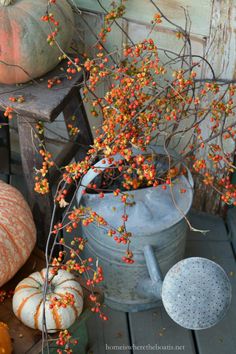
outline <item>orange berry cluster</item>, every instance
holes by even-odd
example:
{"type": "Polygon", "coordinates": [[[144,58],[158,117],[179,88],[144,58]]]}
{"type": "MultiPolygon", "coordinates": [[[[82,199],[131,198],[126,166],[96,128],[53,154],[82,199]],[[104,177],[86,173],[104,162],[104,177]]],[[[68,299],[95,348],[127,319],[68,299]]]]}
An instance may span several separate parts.
{"type": "Polygon", "coordinates": [[[14,294],[14,290],[0,290],[0,303],[2,303],[7,299],[12,298],[14,294]]]}
{"type": "MultiPolygon", "coordinates": [[[[38,170],[37,171],[37,175],[35,178],[35,186],[34,190],[39,193],[42,194],[47,194],[49,191],[49,183],[47,178],[46,177],[46,176],[48,173],[50,167],[54,166],[54,162],[52,160],[52,154],[45,150],[41,149],[40,149],[39,153],[42,157],[43,158],[42,167],[38,170]]],[[[41,125],[39,124],[38,126],[40,130],[41,125]]]]}
{"type": "Polygon", "coordinates": [[[101,30],[99,34],[99,36],[102,42],[106,42],[106,36],[110,31],[111,33],[111,24],[116,20],[122,17],[125,13],[125,8],[124,4],[122,4],[116,5],[114,1],[112,10],[108,13],[106,15],[104,21],[104,25],[101,30]]]}
{"type": "Polygon", "coordinates": [[[99,317],[105,321],[109,320],[108,319],[108,318],[101,310],[101,306],[99,302],[97,300],[97,296],[93,293],[92,292],[89,296],[90,301],[94,304],[93,305],[91,308],[91,311],[97,313],[99,313],[99,317]]]}
{"type": "Polygon", "coordinates": [[[72,59],[67,62],[67,74],[68,74],[67,78],[70,80],[72,79],[72,75],[75,75],[76,73],[81,71],[82,69],[82,67],[78,64],[80,63],[80,59],[77,57],[72,59]]]}
{"type": "Polygon", "coordinates": [[[159,24],[162,22],[162,17],[160,13],[156,13],[154,16],[154,18],[152,22],[152,23],[159,24]]]}
{"type": "Polygon", "coordinates": [[[57,77],[53,77],[55,78],[48,79],[47,87],[50,89],[54,86],[56,85],[60,85],[62,81],[57,77]]]}
{"type": "Polygon", "coordinates": [[[36,176],[35,179],[36,183],[35,181],[35,186],[34,188],[35,192],[36,192],[43,195],[49,193],[50,188],[49,187],[49,183],[47,178],[43,178],[39,179],[40,178],[36,176]]]}
{"type": "Polygon", "coordinates": [[[72,125],[73,124],[68,124],[67,126],[69,133],[70,136],[76,136],[78,134],[79,130],[79,128],[72,125]]]}
{"type": "MultiPolygon", "coordinates": [[[[54,25],[54,30],[52,30],[50,34],[47,37],[47,42],[52,46],[55,42],[56,36],[58,35],[59,29],[59,22],[56,20],[55,19],[53,14],[51,13],[50,13],[41,17],[41,19],[43,22],[47,22],[50,23],[51,26],[54,25]]],[[[55,4],[55,2],[50,2],[51,4],[55,4]]]]}
{"type": "Polygon", "coordinates": [[[9,97],[9,101],[14,102],[21,103],[25,102],[25,97],[22,95],[15,97],[13,96],[9,97]]]}
{"type": "Polygon", "coordinates": [[[8,106],[8,108],[7,106],[4,113],[4,117],[7,117],[10,121],[13,117],[13,114],[12,113],[14,112],[13,108],[8,106]]]}
{"type": "Polygon", "coordinates": [[[68,225],[66,230],[67,232],[71,232],[73,228],[77,228],[79,222],[81,221],[83,225],[83,226],[87,226],[92,223],[96,223],[100,226],[107,226],[107,223],[103,217],[99,216],[96,212],[90,210],[92,209],[89,208],[81,207],[79,208],[74,208],[74,210],[69,214],[68,218],[70,221],[70,225],[68,225]]]}
{"type": "Polygon", "coordinates": [[[221,200],[227,204],[236,206],[236,185],[232,185],[230,176],[225,176],[227,177],[222,177],[219,181],[219,186],[223,186],[224,187],[224,191],[221,196],[221,200]]]}
{"type": "Polygon", "coordinates": [[[68,306],[74,306],[75,302],[74,296],[72,293],[66,292],[66,293],[60,296],[60,298],[54,296],[50,298],[50,303],[49,305],[50,309],[53,309],[54,307],[58,308],[63,307],[61,308],[65,308],[68,306]]]}
{"type": "Polygon", "coordinates": [[[56,345],[60,347],[65,347],[62,349],[57,349],[57,353],[60,354],[66,353],[69,354],[73,353],[73,350],[71,346],[74,345],[78,344],[78,340],[77,339],[73,339],[71,334],[67,329],[59,332],[59,335],[57,340],[56,341],[56,345]]]}
{"type": "Polygon", "coordinates": [[[39,121],[38,123],[37,121],[36,128],[39,135],[43,135],[44,133],[44,126],[43,122],[39,121]]]}

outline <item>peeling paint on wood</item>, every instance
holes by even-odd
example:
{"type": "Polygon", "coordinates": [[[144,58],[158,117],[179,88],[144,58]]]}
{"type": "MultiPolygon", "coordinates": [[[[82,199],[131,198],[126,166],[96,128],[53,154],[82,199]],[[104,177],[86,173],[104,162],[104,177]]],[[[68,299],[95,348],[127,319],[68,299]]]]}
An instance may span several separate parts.
{"type": "MultiPolygon", "coordinates": [[[[184,27],[185,23],[185,17],[183,7],[189,11],[192,21],[191,33],[192,33],[204,36],[208,36],[209,32],[211,17],[212,0],[197,0],[199,1],[191,0],[156,0],[156,3],[169,18],[184,27]]],[[[150,23],[153,16],[157,11],[154,6],[150,2],[150,0],[129,0],[127,3],[127,9],[125,17],[128,20],[145,23],[150,23]]],[[[74,0],[82,10],[88,10],[94,12],[103,12],[103,9],[101,8],[96,0],[74,0]]],[[[101,4],[108,10],[113,0],[101,0],[101,4]]],[[[174,28],[171,25],[165,22],[164,25],[168,28],[174,28]]]]}
{"type": "MultiPolygon", "coordinates": [[[[224,79],[236,79],[236,62],[235,58],[236,48],[236,0],[213,0],[211,21],[209,37],[207,38],[206,53],[206,58],[211,64],[215,73],[215,76],[224,79]]],[[[225,206],[220,199],[218,195],[215,191],[212,191],[207,187],[198,179],[196,184],[197,188],[195,195],[194,206],[196,209],[213,213],[219,213],[224,216],[225,210],[225,206]]],[[[235,144],[230,140],[226,140],[224,143],[224,150],[231,153],[235,148],[235,144]]],[[[201,126],[202,134],[205,138],[209,137],[209,125],[206,121],[201,126]]],[[[203,77],[213,78],[209,67],[205,67],[203,71],[203,77]]],[[[231,124],[236,119],[235,117],[228,118],[231,124]]],[[[219,143],[219,139],[215,139],[214,143],[219,143]]],[[[207,158],[207,151],[205,151],[205,155],[203,157],[207,158]]]]}
{"type": "Polygon", "coordinates": [[[229,79],[236,78],[236,62],[235,58],[236,46],[236,0],[213,0],[212,12],[210,30],[209,36],[207,42],[207,59],[209,60],[213,67],[217,77],[229,79]]]}
{"type": "MultiPolygon", "coordinates": [[[[229,79],[236,78],[236,62],[235,58],[236,48],[236,0],[156,0],[156,3],[167,17],[174,22],[183,27],[185,26],[185,17],[183,8],[188,10],[191,20],[191,31],[190,35],[193,46],[193,53],[201,56],[204,52],[208,60],[212,65],[217,76],[223,78],[229,79]]],[[[150,32],[150,22],[154,13],[157,12],[149,0],[128,0],[125,18],[119,21],[123,29],[125,29],[133,41],[140,41],[150,32]]],[[[198,186],[196,194],[195,207],[200,210],[204,210],[214,213],[224,210],[216,194],[212,192],[198,181],[198,186]]],[[[153,31],[152,38],[157,42],[159,47],[179,52],[177,51],[182,44],[176,40],[175,33],[175,28],[163,20],[157,31],[153,31]]],[[[95,31],[97,30],[102,21],[104,12],[96,0],[74,0],[82,10],[89,11],[86,15],[87,20],[95,31]]],[[[119,33],[122,32],[115,26],[113,30],[114,36],[106,45],[110,52],[114,47],[122,49],[127,42],[127,38],[119,33]]],[[[86,46],[94,44],[94,39],[87,32],[83,24],[84,30],[84,38],[86,46]]],[[[208,124],[203,124],[202,131],[205,137],[209,136],[209,129],[208,124]]],[[[112,0],[100,0],[103,6],[109,10],[112,0]]],[[[205,77],[211,77],[211,72],[206,66],[201,74],[205,77]]],[[[233,151],[234,147],[232,143],[226,142],[225,146],[227,150],[233,151]]],[[[179,147],[184,146],[189,136],[181,137],[181,141],[179,147]]],[[[90,121],[95,121],[91,116],[90,121]]],[[[160,51],[160,58],[163,59],[160,51]]]]}

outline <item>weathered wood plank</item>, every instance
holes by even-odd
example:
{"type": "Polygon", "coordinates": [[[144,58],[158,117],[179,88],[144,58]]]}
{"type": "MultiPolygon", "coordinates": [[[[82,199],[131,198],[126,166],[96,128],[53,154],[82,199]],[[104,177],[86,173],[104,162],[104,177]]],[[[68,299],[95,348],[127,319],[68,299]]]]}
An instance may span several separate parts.
{"type": "Polygon", "coordinates": [[[191,331],[184,329],[173,322],[167,314],[163,306],[153,310],[143,311],[145,312],[130,313],[129,315],[132,343],[134,344],[133,353],[138,354],[154,353],[157,352],[161,354],[166,354],[167,350],[171,351],[171,353],[178,353],[182,352],[190,354],[196,353],[195,350],[191,331]]]}
{"type": "Polygon", "coordinates": [[[39,169],[42,165],[42,157],[37,150],[40,142],[39,138],[43,140],[43,136],[37,137],[35,136],[35,132],[37,132],[36,125],[36,121],[32,121],[29,117],[17,116],[21,155],[23,169],[26,183],[27,183],[28,200],[33,214],[37,229],[38,242],[38,246],[44,250],[50,228],[51,217],[52,211],[52,197],[50,194],[42,195],[34,191],[34,186],[35,182],[34,177],[35,172],[34,169],[39,169]]]}
{"type": "Polygon", "coordinates": [[[21,157],[19,152],[17,153],[13,151],[12,150],[11,157],[11,174],[14,175],[21,176],[23,175],[23,171],[21,161],[21,157]]]}
{"type": "Polygon", "coordinates": [[[6,174],[10,174],[10,160],[11,156],[10,151],[10,143],[9,128],[7,119],[0,112],[0,173],[6,174]]]}
{"type": "Polygon", "coordinates": [[[10,169],[9,158],[9,153],[7,148],[3,146],[0,146],[0,172],[2,173],[9,174],[10,169]]]}
{"type": "Polygon", "coordinates": [[[0,180],[5,181],[3,182],[9,183],[9,176],[5,174],[1,174],[0,172],[0,180]]]}
{"type": "MultiPolygon", "coordinates": [[[[191,28],[191,32],[204,36],[208,36],[209,32],[211,17],[211,10],[212,2],[209,0],[201,0],[197,1],[189,0],[175,0],[169,1],[163,0],[155,1],[155,2],[168,18],[182,26],[185,27],[185,17],[183,7],[188,10],[192,21],[191,28]]],[[[129,0],[127,3],[127,10],[124,17],[130,21],[134,21],[144,23],[150,23],[155,13],[158,12],[149,0],[129,0]]],[[[74,0],[78,5],[80,9],[93,12],[104,12],[104,11],[96,0],[74,0]]],[[[107,9],[111,9],[112,0],[101,0],[101,4],[107,9]]],[[[166,27],[173,28],[170,24],[165,21],[164,24],[166,27]]]]}
{"type": "Polygon", "coordinates": [[[11,102],[11,107],[20,115],[30,116],[33,120],[33,118],[44,121],[53,121],[58,115],[67,102],[70,100],[70,93],[75,85],[77,85],[83,81],[83,73],[82,71],[74,75],[70,81],[66,77],[66,73],[63,68],[66,68],[66,61],[61,64],[55,69],[42,78],[26,84],[16,85],[0,85],[0,103],[2,107],[9,106],[9,98],[11,95],[18,96],[24,95],[25,99],[24,103],[11,102]],[[52,87],[49,91],[47,87],[47,80],[55,77],[60,78],[62,82],[61,85],[52,87]]]}
{"type": "Polygon", "coordinates": [[[228,209],[226,220],[228,229],[229,231],[229,237],[232,243],[235,252],[236,254],[236,208],[232,208],[228,209]]]}
{"type": "Polygon", "coordinates": [[[88,150],[93,143],[93,137],[83,102],[81,95],[78,89],[74,89],[71,99],[70,104],[65,107],[63,111],[65,121],[69,134],[70,130],[68,127],[69,123],[73,127],[78,129],[78,133],[74,139],[75,144],[77,144],[77,157],[79,161],[85,157],[88,150]],[[76,116],[74,120],[71,119],[73,115],[76,116]]]}
{"type": "Polygon", "coordinates": [[[193,241],[189,240],[187,243],[186,250],[186,254],[189,258],[189,256],[195,257],[200,256],[205,257],[211,259],[216,262],[221,259],[226,258],[233,258],[233,253],[231,245],[229,241],[218,241],[220,242],[212,241],[205,241],[207,240],[199,241],[193,241]]]}
{"type": "Polygon", "coordinates": [[[198,229],[203,230],[208,230],[210,231],[205,235],[199,232],[189,232],[188,235],[188,240],[207,241],[225,241],[229,240],[225,224],[222,218],[218,216],[192,210],[191,211],[188,218],[192,226],[198,229]]]}
{"type": "MultiPolygon", "coordinates": [[[[210,31],[207,41],[206,48],[206,58],[211,64],[217,78],[232,80],[236,78],[235,51],[236,53],[236,24],[235,20],[236,8],[236,0],[212,0],[212,9],[210,31]]],[[[220,214],[224,215],[225,205],[219,197],[217,192],[212,189],[209,194],[209,188],[199,179],[196,194],[199,196],[198,201],[195,205],[197,209],[203,210],[210,213],[220,214]]],[[[200,125],[202,131],[202,135],[206,140],[210,135],[210,114],[200,125]]],[[[233,153],[235,146],[235,142],[231,139],[225,140],[222,142],[224,153],[233,153]]],[[[208,65],[206,65],[203,71],[203,77],[212,78],[212,72],[208,65]]],[[[206,144],[204,155],[202,150],[200,153],[201,158],[207,158],[209,150],[206,144]]],[[[221,147],[221,137],[218,137],[210,142],[213,144],[219,144],[221,147]]],[[[232,115],[229,119],[231,125],[235,120],[235,116],[232,115]]]]}
{"type": "Polygon", "coordinates": [[[131,350],[125,348],[130,346],[129,334],[128,329],[127,318],[126,313],[116,311],[106,308],[105,311],[109,318],[109,321],[105,322],[103,321],[97,316],[90,317],[87,322],[89,335],[89,345],[88,354],[111,354],[117,351],[121,351],[125,354],[131,354],[131,350]]]}
{"type": "MultiPolygon", "coordinates": [[[[150,33],[150,31],[152,28],[151,24],[140,24],[133,22],[128,22],[128,33],[135,43],[145,39],[149,36],[157,43],[159,50],[159,55],[160,59],[164,59],[163,62],[167,62],[171,59],[162,55],[161,47],[163,49],[170,50],[176,53],[179,53],[183,46],[183,41],[177,39],[176,35],[176,31],[174,31],[168,28],[162,27],[158,28],[150,33]]],[[[206,42],[205,37],[197,36],[190,33],[190,37],[192,46],[192,51],[194,55],[203,55],[204,47],[206,42]]],[[[179,69],[179,64],[177,66],[179,69]]]]}
{"type": "Polygon", "coordinates": [[[220,76],[224,78],[230,79],[235,78],[236,70],[235,72],[236,64],[235,66],[236,36],[235,30],[236,26],[235,20],[236,6],[236,0],[213,0],[213,2],[210,26],[209,37],[207,41],[207,58],[211,64],[214,70],[217,77],[220,76]]]}
{"type": "Polygon", "coordinates": [[[16,188],[22,193],[26,200],[28,199],[27,196],[28,198],[27,188],[25,179],[23,175],[15,175],[11,174],[10,176],[10,180],[9,182],[12,186],[16,188]]]}

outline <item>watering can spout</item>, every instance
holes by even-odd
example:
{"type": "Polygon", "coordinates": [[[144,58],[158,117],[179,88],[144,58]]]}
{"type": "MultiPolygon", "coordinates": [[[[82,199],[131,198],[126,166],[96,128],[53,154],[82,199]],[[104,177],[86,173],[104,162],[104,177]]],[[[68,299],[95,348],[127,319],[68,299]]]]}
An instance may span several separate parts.
{"type": "Polygon", "coordinates": [[[158,299],[156,300],[161,300],[161,292],[163,280],[162,272],[161,272],[159,264],[157,260],[152,246],[151,245],[147,245],[145,246],[144,247],[144,255],[150,278],[142,280],[139,284],[137,288],[138,293],[141,295],[149,296],[158,299]]]}

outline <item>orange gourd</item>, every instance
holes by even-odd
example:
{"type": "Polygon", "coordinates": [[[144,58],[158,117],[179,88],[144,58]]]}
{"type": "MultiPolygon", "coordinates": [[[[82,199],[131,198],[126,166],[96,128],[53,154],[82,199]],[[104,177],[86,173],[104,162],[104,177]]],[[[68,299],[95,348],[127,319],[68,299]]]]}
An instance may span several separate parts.
{"type": "Polygon", "coordinates": [[[36,230],[30,208],[21,194],[18,190],[0,180],[0,270],[0,287],[13,277],[18,270],[22,267],[30,255],[35,245],[36,239],[36,230]]]}
{"type": "MultiPolygon", "coordinates": [[[[48,35],[56,28],[54,23],[42,21],[42,18],[46,13],[49,0],[0,0],[0,83],[9,84],[22,83],[41,76],[54,68],[59,62],[60,50],[55,43],[52,47],[47,41],[48,35]]],[[[56,39],[61,49],[65,51],[69,48],[72,39],[74,26],[74,19],[72,9],[67,0],[59,0],[49,7],[49,12],[53,14],[54,18],[59,24],[58,28],[59,30],[56,39]]]]}
{"type": "Polygon", "coordinates": [[[11,338],[10,338],[8,326],[5,323],[1,322],[0,323],[0,354],[10,354],[12,353],[12,349],[11,338]]]}

